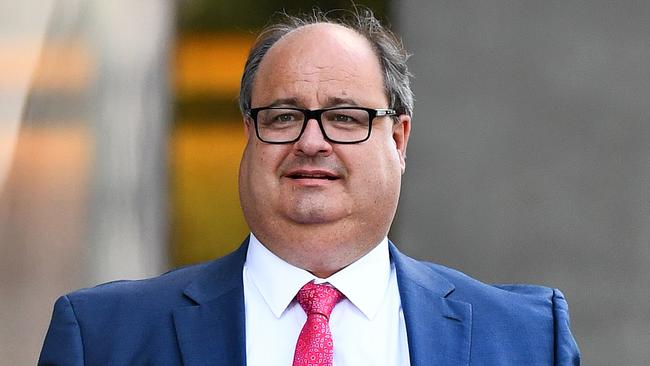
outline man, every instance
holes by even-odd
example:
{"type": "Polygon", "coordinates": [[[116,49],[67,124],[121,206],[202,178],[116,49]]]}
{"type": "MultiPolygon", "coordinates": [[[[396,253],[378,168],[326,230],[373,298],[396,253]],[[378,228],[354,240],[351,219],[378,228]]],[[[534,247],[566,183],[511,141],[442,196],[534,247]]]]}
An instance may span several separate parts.
{"type": "Polygon", "coordinates": [[[451,269],[429,263],[419,262],[400,253],[386,237],[396,211],[411,125],[413,101],[406,64],[407,54],[397,39],[370,14],[355,14],[352,20],[328,20],[322,13],[306,18],[288,18],[286,23],[270,26],[260,35],[249,56],[242,81],[240,100],[248,142],[241,163],[239,180],[241,205],[252,233],[237,251],[213,262],[183,268],[149,280],[116,282],[69,294],[58,299],[39,362],[44,365],[129,365],[133,364],[240,365],[579,365],[579,353],[569,329],[566,301],[558,290],[532,286],[488,286],[451,269]]]}

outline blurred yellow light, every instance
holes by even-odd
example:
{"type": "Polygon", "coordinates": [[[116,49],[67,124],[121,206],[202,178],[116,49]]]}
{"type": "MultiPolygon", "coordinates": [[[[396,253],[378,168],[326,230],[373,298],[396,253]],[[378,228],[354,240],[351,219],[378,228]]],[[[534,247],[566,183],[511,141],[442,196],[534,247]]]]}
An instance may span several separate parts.
{"type": "Polygon", "coordinates": [[[246,34],[217,34],[215,35],[197,35],[187,36],[179,39],[176,52],[175,83],[176,91],[179,96],[198,94],[205,94],[221,96],[234,97],[238,94],[240,80],[246,58],[254,37],[246,34]]]}

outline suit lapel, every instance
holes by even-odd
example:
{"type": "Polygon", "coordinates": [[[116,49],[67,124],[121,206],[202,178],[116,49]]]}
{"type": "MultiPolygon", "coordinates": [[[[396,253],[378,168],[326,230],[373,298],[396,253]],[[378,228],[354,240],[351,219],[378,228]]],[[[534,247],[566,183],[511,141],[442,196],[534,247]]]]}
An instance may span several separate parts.
{"type": "MultiPolygon", "coordinates": [[[[248,246],[248,239],[238,250],[227,256],[210,264],[201,276],[186,288],[184,295],[194,301],[196,305],[179,308],[174,311],[174,318],[180,350],[185,365],[223,364],[244,366],[246,362],[245,352],[245,316],[242,271],[248,246]]],[[[468,365],[471,336],[471,304],[447,298],[454,290],[454,286],[427,266],[404,255],[391,243],[390,252],[396,269],[398,284],[407,331],[410,360],[412,366],[447,365],[468,365]]]]}
{"type": "Polygon", "coordinates": [[[227,256],[210,264],[206,271],[186,288],[184,295],[194,301],[196,305],[179,308],[174,311],[174,320],[176,328],[178,341],[184,365],[205,365],[210,364],[244,366],[246,361],[245,352],[245,317],[242,272],[246,254],[248,241],[246,240],[238,250],[227,256]]]}
{"type": "Polygon", "coordinates": [[[454,286],[426,265],[400,253],[391,242],[390,249],[391,257],[395,265],[399,290],[407,331],[410,360],[412,366],[447,365],[468,365],[471,339],[471,304],[447,298],[454,290],[454,286]]]}

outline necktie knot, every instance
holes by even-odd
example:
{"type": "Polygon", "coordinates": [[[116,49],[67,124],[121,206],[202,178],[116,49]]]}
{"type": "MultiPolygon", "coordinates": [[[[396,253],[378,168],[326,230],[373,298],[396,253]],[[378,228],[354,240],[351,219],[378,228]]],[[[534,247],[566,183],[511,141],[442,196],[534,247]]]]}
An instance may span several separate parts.
{"type": "Polygon", "coordinates": [[[299,291],[296,297],[298,302],[308,316],[312,314],[321,314],[328,318],[330,315],[333,308],[344,296],[342,293],[332,286],[324,284],[316,284],[312,281],[303,286],[299,291]]]}
{"type": "Polygon", "coordinates": [[[296,296],[297,300],[307,315],[307,318],[298,338],[294,355],[293,366],[332,366],[333,358],[333,343],[331,331],[329,325],[329,317],[333,308],[345,296],[335,288],[329,285],[323,284],[314,284],[312,280],[301,288],[296,296]]]}

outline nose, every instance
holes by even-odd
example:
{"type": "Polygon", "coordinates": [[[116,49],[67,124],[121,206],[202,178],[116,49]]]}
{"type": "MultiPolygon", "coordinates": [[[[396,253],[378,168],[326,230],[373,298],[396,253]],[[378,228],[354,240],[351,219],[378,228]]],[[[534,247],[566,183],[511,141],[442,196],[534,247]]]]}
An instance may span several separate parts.
{"type": "Polygon", "coordinates": [[[322,155],[325,156],[329,155],[332,151],[332,146],[330,142],[326,140],[316,120],[315,119],[311,119],[306,122],[305,129],[299,140],[293,144],[295,153],[310,156],[322,155]]]}

